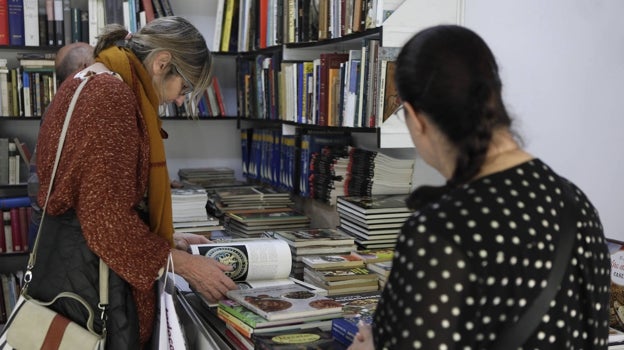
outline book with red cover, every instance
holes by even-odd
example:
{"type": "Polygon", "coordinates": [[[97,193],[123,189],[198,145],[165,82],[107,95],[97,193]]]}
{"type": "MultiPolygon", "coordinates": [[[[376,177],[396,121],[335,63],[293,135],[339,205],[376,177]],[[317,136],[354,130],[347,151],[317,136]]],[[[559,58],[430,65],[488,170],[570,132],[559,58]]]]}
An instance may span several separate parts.
{"type": "Polygon", "coordinates": [[[17,208],[18,212],[19,222],[20,236],[22,248],[23,251],[29,251],[28,234],[29,223],[28,218],[28,209],[30,208],[24,207],[17,208]]]}
{"type": "Polygon", "coordinates": [[[10,223],[12,235],[13,251],[18,252],[22,251],[21,237],[20,230],[20,224],[18,208],[10,208],[10,223]]]}
{"type": "Polygon", "coordinates": [[[329,69],[340,69],[340,63],[347,61],[349,57],[348,53],[324,53],[320,55],[320,73],[319,106],[319,126],[328,126],[329,121],[328,116],[329,109],[328,105],[329,97],[329,69]]]}
{"type": "Polygon", "coordinates": [[[226,112],[220,87],[218,82],[218,78],[215,76],[212,83],[215,95],[217,100],[220,113],[220,114],[217,115],[225,116],[226,112]]]}
{"type": "Polygon", "coordinates": [[[5,237],[5,231],[4,216],[2,211],[0,211],[0,253],[4,253],[7,252],[6,242],[5,237]]]}
{"type": "Polygon", "coordinates": [[[8,0],[0,0],[0,45],[9,45],[9,31],[8,10],[8,0]]]}
{"type": "Polygon", "coordinates": [[[142,5],[145,12],[146,19],[147,23],[151,22],[155,17],[155,14],[153,5],[152,0],[142,0],[142,5]]]}

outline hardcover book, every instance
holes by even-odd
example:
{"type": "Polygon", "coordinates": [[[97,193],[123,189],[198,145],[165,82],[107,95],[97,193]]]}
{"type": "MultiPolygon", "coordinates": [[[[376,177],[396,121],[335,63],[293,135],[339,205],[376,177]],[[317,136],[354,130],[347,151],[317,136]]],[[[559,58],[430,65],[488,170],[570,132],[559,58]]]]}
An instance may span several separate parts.
{"type": "Polygon", "coordinates": [[[373,322],[374,314],[380,299],[381,292],[376,292],[362,293],[332,297],[337,301],[343,304],[343,317],[334,319],[332,323],[331,333],[334,338],[346,345],[351,345],[354,336],[358,330],[358,323],[362,321],[369,324],[373,322]]]}
{"type": "Polygon", "coordinates": [[[371,263],[385,261],[391,261],[394,255],[394,249],[368,249],[366,250],[357,250],[350,253],[362,259],[367,263],[371,263]]]}
{"type": "Polygon", "coordinates": [[[265,232],[265,235],[271,237],[280,239],[286,241],[290,246],[294,247],[321,246],[326,245],[330,246],[347,245],[353,245],[354,241],[352,237],[336,229],[330,229],[317,228],[313,229],[292,230],[286,231],[269,231],[265,232]]]}
{"type": "Polygon", "coordinates": [[[302,330],[278,332],[263,334],[255,334],[252,338],[256,349],[267,350],[288,350],[311,349],[323,349],[340,350],[345,348],[342,344],[333,339],[330,331],[325,331],[319,328],[302,330]]]}
{"type": "Polygon", "coordinates": [[[231,271],[225,273],[233,280],[239,283],[240,288],[250,288],[281,284],[295,284],[292,280],[288,279],[291,269],[292,258],[289,247],[285,242],[273,239],[250,240],[203,244],[195,244],[190,246],[192,254],[202,255],[233,267],[231,271]]]}
{"type": "Polygon", "coordinates": [[[401,213],[409,213],[411,212],[407,207],[405,202],[407,195],[374,195],[372,196],[348,196],[338,197],[338,203],[346,208],[349,208],[361,214],[401,213]]]}
{"type": "Polygon", "coordinates": [[[335,268],[358,267],[363,267],[364,265],[363,260],[353,255],[318,255],[314,256],[304,256],[302,260],[304,264],[314,269],[330,269],[335,268]]]}
{"type": "Polygon", "coordinates": [[[278,320],[270,321],[233,300],[227,299],[219,300],[218,311],[219,316],[226,314],[230,315],[251,328],[251,333],[258,333],[279,330],[294,329],[307,327],[307,325],[314,325],[318,326],[331,324],[331,319],[344,316],[341,310],[334,314],[314,316],[310,316],[299,318],[294,318],[283,320],[278,320]]]}
{"type": "Polygon", "coordinates": [[[343,309],[341,304],[307,287],[297,284],[293,284],[282,286],[232,290],[227,292],[227,297],[237,302],[263,317],[269,320],[279,320],[299,318],[310,316],[329,315],[338,313],[343,309]]]}

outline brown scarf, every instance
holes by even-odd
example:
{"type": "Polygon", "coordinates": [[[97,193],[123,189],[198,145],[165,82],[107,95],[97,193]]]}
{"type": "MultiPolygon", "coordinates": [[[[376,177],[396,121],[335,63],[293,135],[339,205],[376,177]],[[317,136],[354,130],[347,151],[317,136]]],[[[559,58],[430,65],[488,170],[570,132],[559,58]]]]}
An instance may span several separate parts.
{"type": "Polygon", "coordinates": [[[150,224],[150,230],[165,238],[173,245],[172,206],[170,188],[163,138],[161,132],[162,122],[158,116],[159,99],[152,84],[152,79],[140,60],[128,49],[117,47],[111,47],[99,53],[95,60],[102,63],[112,71],[118,73],[134,92],[139,102],[141,114],[147,127],[149,139],[150,153],[150,162],[148,184],[148,205],[150,224]]]}

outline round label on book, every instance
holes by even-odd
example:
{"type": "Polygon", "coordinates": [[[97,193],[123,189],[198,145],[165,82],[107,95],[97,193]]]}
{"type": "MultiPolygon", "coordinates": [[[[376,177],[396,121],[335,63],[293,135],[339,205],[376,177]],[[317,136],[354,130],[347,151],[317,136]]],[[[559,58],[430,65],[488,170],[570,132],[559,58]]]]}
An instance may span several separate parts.
{"type": "Polygon", "coordinates": [[[288,334],[277,336],[271,338],[275,343],[284,344],[302,344],[314,342],[321,338],[318,334],[302,333],[297,334],[288,334]]]}
{"type": "Polygon", "coordinates": [[[233,280],[244,279],[247,273],[248,267],[248,262],[247,257],[244,252],[237,248],[233,247],[222,247],[216,247],[208,251],[205,255],[207,257],[212,258],[221,263],[232,266],[233,270],[225,273],[228,276],[233,280]]]}

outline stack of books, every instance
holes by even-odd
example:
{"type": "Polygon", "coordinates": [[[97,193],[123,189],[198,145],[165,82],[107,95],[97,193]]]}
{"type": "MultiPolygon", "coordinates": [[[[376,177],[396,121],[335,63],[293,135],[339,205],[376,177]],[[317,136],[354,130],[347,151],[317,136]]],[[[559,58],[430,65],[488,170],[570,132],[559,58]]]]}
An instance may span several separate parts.
{"type": "Polygon", "coordinates": [[[266,231],[264,235],[270,237],[286,241],[290,247],[292,255],[292,267],[291,276],[298,279],[303,279],[304,266],[303,259],[304,257],[326,254],[347,254],[356,249],[353,237],[338,230],[332,229],[316,228],[312,229],[289,230],[275,231],[266,231]]]}
{"type": "Polygon", "coordinates": [[[288,192],[283,192],[267,187],[246,185],[248,186],[232,186],[215,188],[210,191],[210,195],[208,199],[208,205],[210,210],[216,216],[221,216],[229,212],[244,210],[283,209],[292,208],[294,204],[288,192]]]}
{"type": "Polygon", "coordinates": [[[414,163],[414,159],[402,159],[394,158],[380,152],[367,150],[360,148],[351,147],[349,150],[349,170],[344,185],[344,193],[350,196],[369,196],[381,194],[407,194],[411,192],[414,163]]]}
{"type": "Polygon", "coordinates": [[[348,295],[334,297],[333,299],[343,304],[343,317],[332,320],[331,334],[334,339],[347,346],[351,345],[355,335],[358,331],[358,325],[359,321],[369,324],[373,323],[373,317],[381,295],[380,291],[374,292],[357,293],[348,295]]]}
{"type": "Polygon", "coordinates": [[[267,230],[284,230],[305,229],[309,228],[310,222],[310,217],[292,209],[277,208],[273,209],[262,209],[240,210],[231,211],[226,213],[224,219],[224,227],[226,232],[233,237],[248,238],[261,237],[267,230]]]}
{"type": "Polygon", "coordinates": [[[406,218],[411,215],[411,211],[405,205],[406,195],[374,195],[372,196],[346,196],[338,197],[337,202],[337,210],[339,215],[340,221],[339,229],[354,237],[356,243],[360,249],[385,248],[393,248],[396,243],[397,236],[406,218]]]}
{"type": "Polygon", "coordinates": [[[207,233],[213,231],[223,229],[218,219],[208,214],[206,210],[207,196],[206,190],[199,186],[186,184],[183,188],[171,188],[173,224],[175,230],[179,232],[207,233]]]}
{"type": "Polygon", "coordinates": [[[208,167],[204,168],[182,168],[178,170],[179,181],[193,183],[206,188],[217,186],[231,186],[239,183],[240,181],[236,180],[233,169],[226,167],[208,167]]]}
{"type": "Polygon", "coordinates": [[[370,249],[366,250],[360,250],[352,252],[351,254],[363,260],[364,260],[365,266],[370,270],[378,274],[379,286],[381,290],[385,285],[392,266],[392,261],[394,253],[394,249],[370,249]]]}
{"type": "Polygon", "coordinates": [[[377,291],[379,283],[377,274],[365,267],[364,261],[351,254],[345,255],[331,255],[304,257],[303,261],[305,265],[304,270],[304,281],[327,290],[329,295],[340,295],[358,292],[366,292],[377,291]]]}

